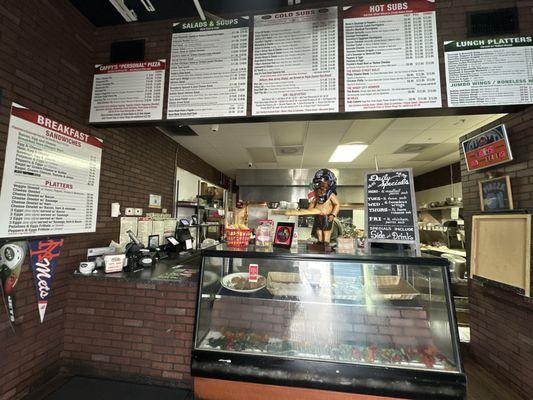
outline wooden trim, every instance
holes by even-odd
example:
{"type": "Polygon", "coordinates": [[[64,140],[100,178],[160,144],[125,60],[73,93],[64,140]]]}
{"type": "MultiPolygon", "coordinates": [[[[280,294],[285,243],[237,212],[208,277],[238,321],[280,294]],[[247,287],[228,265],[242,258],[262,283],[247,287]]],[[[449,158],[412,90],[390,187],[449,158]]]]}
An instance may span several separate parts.
{"type": "Polygon", "coordinates": [[[392,398],[328,391],[313,389],[289,387],[243,382],[194,377],[194,391],[195,399],[202,400],[266,400],[279,399],[302,400],[390,400],[394,398],[392,398]]]}

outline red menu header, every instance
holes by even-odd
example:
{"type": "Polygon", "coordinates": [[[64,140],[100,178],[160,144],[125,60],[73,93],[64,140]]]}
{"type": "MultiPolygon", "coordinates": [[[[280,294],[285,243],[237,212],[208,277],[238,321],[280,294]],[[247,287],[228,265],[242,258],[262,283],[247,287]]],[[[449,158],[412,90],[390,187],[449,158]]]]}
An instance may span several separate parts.
{"type": "Polygon", "coordinates": [[[136,72],[145,71],[164,70],[166,67],[166,62],[158,60],[159,61],[151,61],[129,62],[113,64],[104,64],[95,66],[95,74],[121,73],[122,72],[136,72]]]}
{"type": "Polygon", "coordinates": [[[354,6],[345,11],[344,18],[351,18],[370,17],[392,15],[426,12],[435,11],[435,5],[434,1],[428,0],[410,0],[408,1],[404,1],[385,3],[364,4],[362,5],[354,6]]]}

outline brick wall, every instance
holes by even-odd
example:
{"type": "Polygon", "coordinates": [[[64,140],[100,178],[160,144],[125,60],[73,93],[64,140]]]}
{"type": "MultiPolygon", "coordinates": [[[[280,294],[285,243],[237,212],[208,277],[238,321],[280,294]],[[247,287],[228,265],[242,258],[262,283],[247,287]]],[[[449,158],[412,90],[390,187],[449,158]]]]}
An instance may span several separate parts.
{"type": "MultiPolygon", "coordinates": [[[[529,359],[533,351],[533,303],[530,299],[487,285],[483,286],[476,282],[470,282],[470,304],[471,350],[475,357],[486,367],[490,369],[527,397],[533,392],[533,367],[529,359]]],[[[510,175],[513,200],[515,209],[523,209],[531,213],[533,209],[533,111],[531,107],[524,112],[506,117],[465,137],[469,137],[498,124],[505,123],[507,129],[514,160],[504,165],[473,173],[468,173],[463,159],[461,165],[465,219],[465,227],[467,231],[467,239],[471,239],[471,226],[472,216],[480,213],[478,181],[488,178],[489,174],[496,176],[510,175]]],[[[468,242],[466,251],[470,252],[470,247],[468,242]]]]}

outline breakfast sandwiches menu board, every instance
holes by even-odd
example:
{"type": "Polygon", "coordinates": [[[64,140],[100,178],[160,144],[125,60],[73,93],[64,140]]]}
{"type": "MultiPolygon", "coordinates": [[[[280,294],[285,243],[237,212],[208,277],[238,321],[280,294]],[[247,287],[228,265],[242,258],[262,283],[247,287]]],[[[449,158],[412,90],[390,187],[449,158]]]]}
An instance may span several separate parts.
{"type": "Polygon", "coordinates": [[[446,71],[448,104],[451,107],[485,106],[519,104],[533,104],[533,36],[523,36],[521,37],[506,37],[444,42],[446,71]]]}
{"type": "Polygon", "coordinates": [[[392,2],[385,4],[364,4],[344,8],[344,58],[345,80],[345,111],[368,111],[402,109],[438,108],[442,107],[438,54],[435,5],[433,1],[425,0],[411,0],[400,2],[392,2]]]}
{"type": "Polygon", "coordinates": [[[337,7],[292,11],[254,16],[253,87],[252,115],[292,114],[338,112],[339,107],[338,94],[338,22],[337,7]]]}
{"type": "Polygon", "coordinates": [[[233,19],[194,21],[175,23],[173,27],[167,117],[169,119],[178,119],[245,116],[247,103],[248,39],[248,19],[242,18],[233,19]]]}
{"type": "Polygon", "coordinates": [[[74,233],[95,232],[96,225],[101,158],[103,145],[102,140],[38,113],[13,103],[11,110],[2,185],[0,196],[0,237],[19,237],[68,234],[74,233]]]}
{"type": "Polygon", "coordinates": [[[93,83],[92,97],[89,122],[93,123],[102,122],[108,122],[150,120],[162,120],[163,101],[165,77],[166,59],[152,61],[130,62],[111,64],[101,64],[95,65],[95,71],[93,83]]]}

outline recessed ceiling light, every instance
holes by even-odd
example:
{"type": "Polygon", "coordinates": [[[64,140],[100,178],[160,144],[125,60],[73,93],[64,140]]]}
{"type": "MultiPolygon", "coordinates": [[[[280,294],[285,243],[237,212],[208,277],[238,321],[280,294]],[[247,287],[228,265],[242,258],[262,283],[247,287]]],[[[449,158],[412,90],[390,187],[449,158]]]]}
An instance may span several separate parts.
{"type": "Polygon", "coordinates": [[[369,145],[363,144],[350,144],[348,145],[339,145],[334,152],[330,158],[328,162],[335,162],[340,163],[347,162],[351,162],[357,158],[369,145]]]}

